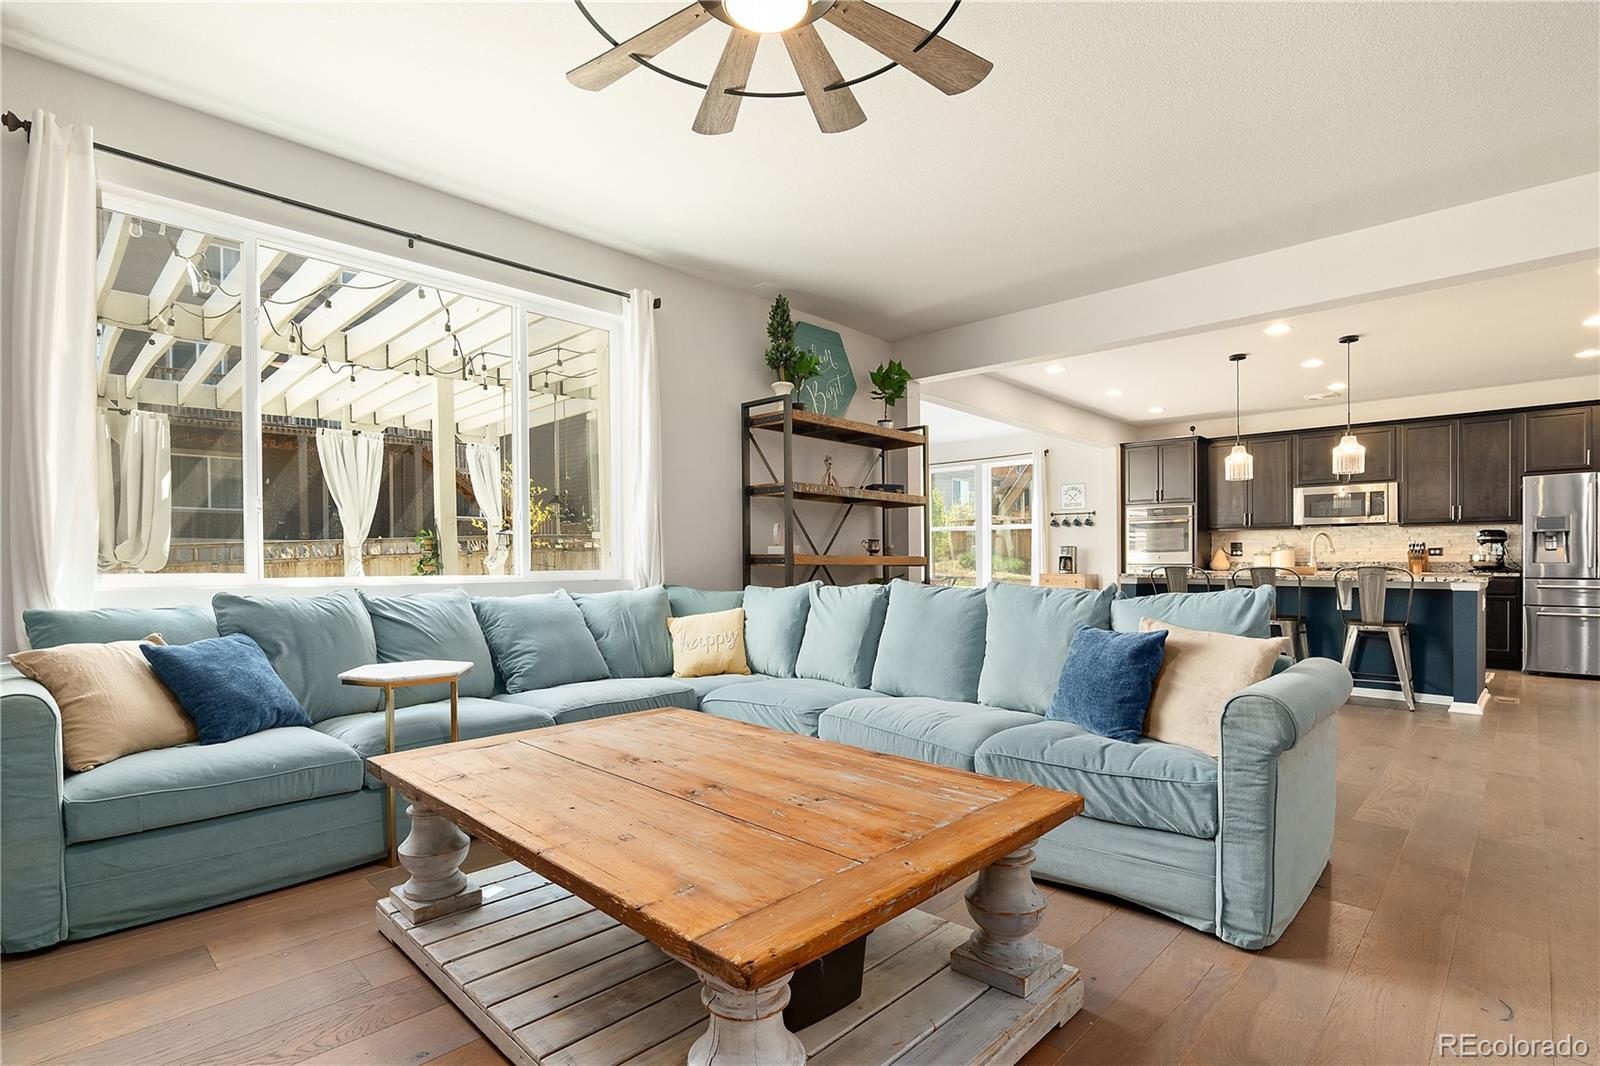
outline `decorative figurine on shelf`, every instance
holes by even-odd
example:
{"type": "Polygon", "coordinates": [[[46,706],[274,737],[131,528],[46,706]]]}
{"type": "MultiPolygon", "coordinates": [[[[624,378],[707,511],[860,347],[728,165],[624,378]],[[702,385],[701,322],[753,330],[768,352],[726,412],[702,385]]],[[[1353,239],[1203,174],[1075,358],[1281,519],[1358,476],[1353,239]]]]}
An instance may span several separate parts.
{"type": "Polygon", "coordinates": [[[839,487],[840,483],[833,472],[833,457],[830,455],[826,455],[823,460],[824,464],[823,478],[821,484],[827,487],[839,487]]]}

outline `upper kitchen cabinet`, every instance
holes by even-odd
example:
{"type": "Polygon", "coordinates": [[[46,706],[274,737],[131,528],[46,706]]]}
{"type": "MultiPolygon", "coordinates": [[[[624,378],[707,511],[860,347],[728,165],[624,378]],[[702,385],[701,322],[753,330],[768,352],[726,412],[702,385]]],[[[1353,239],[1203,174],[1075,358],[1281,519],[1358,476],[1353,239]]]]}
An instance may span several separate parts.
{"type": "Polygon", "coordinates": [[[1400,428],[1399,520],[1403,524],[1441,524],[1457,522],[1510,522],[1520,518],[1520,451],[1521,415],[1512,413],[1402,424],[1400,428]]]}
{"type": "Polygon", "coordinates": [[[1352,478],[1335,475],[1332,468],[1332,451],[1343,435],[1343,429],[1306,431],[1296,435],[1294,479],[1296,485],[1319,485],[1336,484],[1341,481],[1384,482],[1395,480],[1397,475],[1396,426],[1387,425],[1355,429],[1355,437],[1366,449],[1365,472],[1352,478]]]}
{"type": "Polygon", "coordinates": [[[1293,437],[1283,436],[1245,438],[1244,442],[1253,458],[1253,477],[1248,481],[1226,481],[1225,461],[1235,443],[1232,439],[1209,442],[1206,451],[1206,528],[1214,530],[1252,528],[1285,528],[1293,525],[1293,437]]]}
{"type": "Polygon", "coordinates": [[[1173,503],[1193,503],[1197,497],[1198,475],[1198,442],[1193,438],[1123,445],[1124,502],[1128,504],[1173,503]]]}
{"type": "Polygon", "coordinates": [[[1593,469],[1596,461],[1595,438],[1600,429],[1600,405],[1579,405],[1570,407],[1528,411],[1524,417],[1522,439],[1523,473],[1546,473],[1593,469]]]}

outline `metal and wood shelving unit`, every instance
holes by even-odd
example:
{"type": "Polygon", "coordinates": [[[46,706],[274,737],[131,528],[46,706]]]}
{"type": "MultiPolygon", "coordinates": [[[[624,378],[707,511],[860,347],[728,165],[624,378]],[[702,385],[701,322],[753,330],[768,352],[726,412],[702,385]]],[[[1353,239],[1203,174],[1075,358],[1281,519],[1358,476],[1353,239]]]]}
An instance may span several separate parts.
{"type": "Polygon", "coordinates": [[[771,396],[741,404],[742,532],[744,582],[749,585],[753,566],[782,566],[785,586],[796,584],[798,569],[810,567],[806,581],[820,575],[837,584],[832,569],[875,568],[886,582],[895,570],[921,568],[924,583],[931,582],[931,567],[926,556],[849,553],[833,553],[834,545],[855,507],[874,507],[880,511],[881,544],[888,548],[891,511],[920,508],[925,546],[932,546],[931,515],[928,496],[849,486],[795,481],[794,440],[799,436],[878,451],[880,469],[886,469],[888,453],[920,448],[923,486],[931,485],[927,427],[891,428],[795,409],[791,396],[771,396]],[[751,501],[757,497],[781,501],[785,553],[773,554],[752,550],[751,501]],[[821,548],[794,508],[797,501],[835,504],[844,507],[821,548]],[[780,435],[782,452],[776,469],[762,448],[757,431],[780,435]],[[752,482],[752,452],[759,460],[769,480],[752,482]],[[797,552],[796,531],[811,550],[797,552]]]}

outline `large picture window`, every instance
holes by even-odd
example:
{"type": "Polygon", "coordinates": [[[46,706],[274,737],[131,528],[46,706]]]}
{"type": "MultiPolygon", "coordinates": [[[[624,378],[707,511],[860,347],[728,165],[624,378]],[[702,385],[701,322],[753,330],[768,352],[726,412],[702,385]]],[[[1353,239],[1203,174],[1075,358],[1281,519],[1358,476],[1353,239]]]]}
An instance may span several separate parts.
{"type": "Polygon", "coordinates": [[[933,569],[936,583],[980,588],[992,581],[1031,584],[1040,564],[1037,556],[1038,532],[1036,462],[1030,455],[1010,458],[939,464],[932,466],[933,569]]]}
{"type": "Polygon", "coordinates": [[[263,578],[466,577],[612,570],[609,377],[617,317],[242,222],[107,191],[101,217],[99,362],[100,438],[95,444],[103,515],[99,566],[105,575],[234,573],[263,578]]]}

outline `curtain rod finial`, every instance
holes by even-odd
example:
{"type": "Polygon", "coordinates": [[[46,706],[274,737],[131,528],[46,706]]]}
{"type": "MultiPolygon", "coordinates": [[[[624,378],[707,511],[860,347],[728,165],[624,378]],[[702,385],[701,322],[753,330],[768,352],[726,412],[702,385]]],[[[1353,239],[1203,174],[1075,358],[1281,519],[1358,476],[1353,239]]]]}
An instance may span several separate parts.
{"type": "Polygon", "coordinates": [[[12,110],[7,110],[0,118],[0,125],[10,132],[21,130],[31,135],[32,121],[23,119],[12,110]]]}
{"type": "Polygon", "coordinates": [[[660,309],[662,305],[662,300],[658,297],[653,300],[653,309],[660,309]]]}

